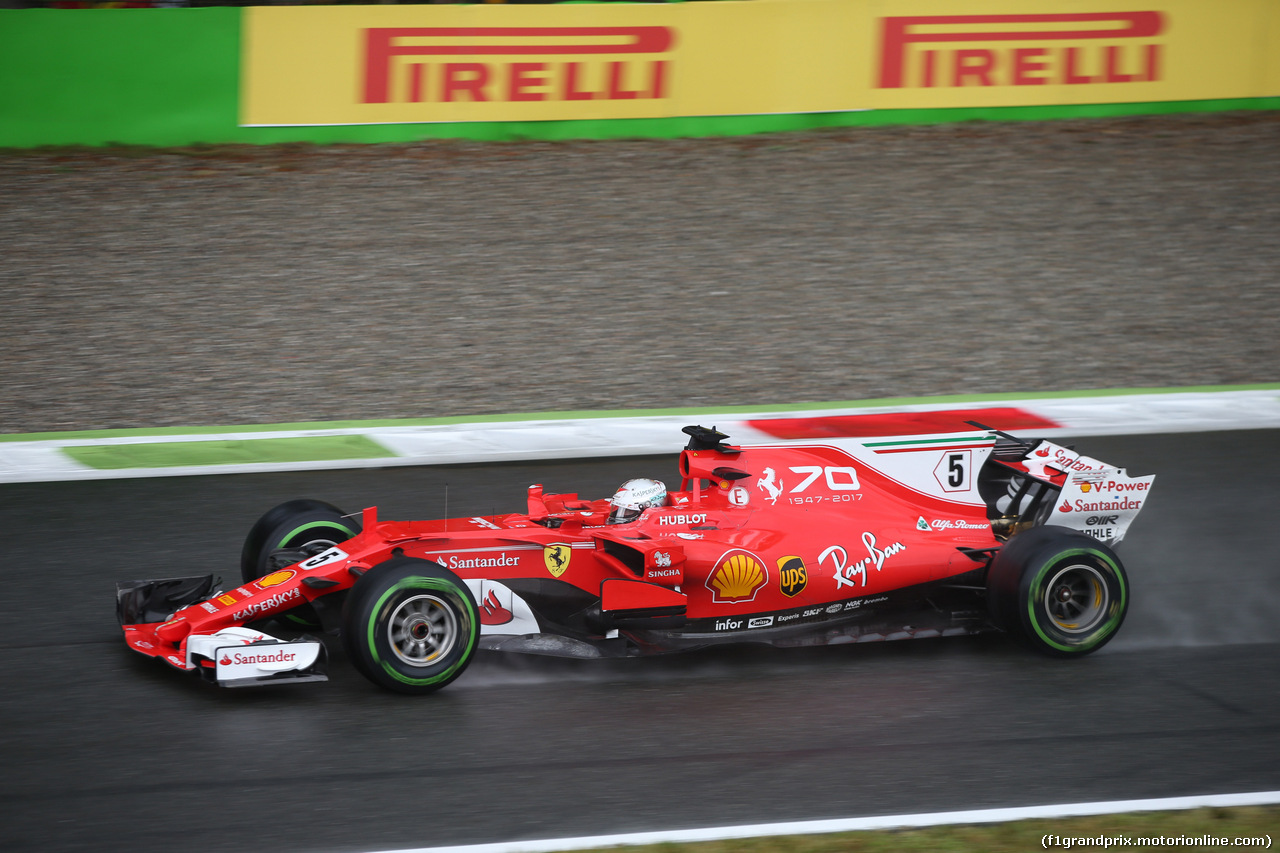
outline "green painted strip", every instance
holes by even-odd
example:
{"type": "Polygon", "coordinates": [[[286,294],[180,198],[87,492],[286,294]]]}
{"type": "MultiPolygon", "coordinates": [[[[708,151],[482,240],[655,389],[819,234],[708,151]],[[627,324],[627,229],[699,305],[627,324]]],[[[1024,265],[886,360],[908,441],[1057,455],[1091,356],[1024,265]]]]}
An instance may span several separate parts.
{"type": "Polygon", "coordinates": [[[847,409],[918,405],[940,405],[1017,400],[1059,399],[1188,393],[1216,393],[1246,391],[1280,391],[1280,383],[1156,388],[1076,390],[1043,392],[1024,392],[885,398],[856,401],[810,402],[770,405],[621,410],[573,411],[508,414],[481,414],[431,418],[299,422],[253,425],[191,426],[92,430],[14,434],[0,434],[0,442],[14,442],[198,435],[400,427],[424,427],[470,424],[518,423],[532,421],[628,417],[744,415],[767,411],[778,413],[831,409],[847,409]]]}
{"type": "Polygon", "coordinates": [[[89,446],[62,448],[63,452],[74,460],[92,468],[103,470],[297,462],[371,458],[395,458],[395,454],[370,439],[360,435],[241,440],[226,440],[89,446]]]}

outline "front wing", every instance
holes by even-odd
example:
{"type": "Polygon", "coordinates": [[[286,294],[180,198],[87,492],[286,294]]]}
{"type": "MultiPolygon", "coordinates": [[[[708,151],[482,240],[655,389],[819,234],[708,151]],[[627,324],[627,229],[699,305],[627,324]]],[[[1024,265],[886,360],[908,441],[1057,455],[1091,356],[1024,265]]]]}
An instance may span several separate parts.
{"type": "Polygon", "coordinates": [[[129,647],[138,653],[164,661],[175,668],[198,675],[202,679],[224,687],[241,687],[288,682],[327,681],[327,650],[321,641],[307,637],[287,641],[246,627],[228,627],[211,634],[190,634],[185,641],[185,654],[168,651],[156,636],[156,631],[171,614],[186,606],[206,599],[217,583],[212,575],[194,577],[131,581],[117,584],[117,612],[129,647]]]}

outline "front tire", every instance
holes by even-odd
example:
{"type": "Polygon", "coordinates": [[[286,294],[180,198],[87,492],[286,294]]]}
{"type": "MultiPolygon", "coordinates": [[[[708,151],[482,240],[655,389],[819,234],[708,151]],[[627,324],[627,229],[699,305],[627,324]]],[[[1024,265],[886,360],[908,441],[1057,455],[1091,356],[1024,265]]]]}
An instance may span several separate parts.
{"type": "Polygon", "coordinates": [[[1109,547],[1086,535],[1060,526],[1034,527],[1013,537],[997,554],[988,573],[988,606],[996,624],[1036,651],[1054,657],[1077,657],[1096,651],[1112,639],[1125,619],[1128,603],[1128,580],[1120,560],[1109,547]]]}
{"type": "Polygon", "coordinates": [[[390,690],[408,694],[425,694],[440,689],[458,677],[470,663],[480,638],[480,622],[477,607],[467,586],[452,573],[435,563],[410,557],[396,557],[373,568],[359,579],[348,594],[343,613],[343,637],[348,655],[358,671],[375,684],[390,690]]]}
{"type": "MultiPolygon", "coordinates": [[[[241,563],[242,581],[248,584],[272,572],[313,556],[353,537],[361,531],[359,523],[347,517],[335,506],[318,500],[300,499],[280,504],[263,515],[251,529],[242,548],[241,563]]],[[[320,619],[310,604],[304,604],[274,617],[287,626],[314,631],[321,626],[320,619]]]]}

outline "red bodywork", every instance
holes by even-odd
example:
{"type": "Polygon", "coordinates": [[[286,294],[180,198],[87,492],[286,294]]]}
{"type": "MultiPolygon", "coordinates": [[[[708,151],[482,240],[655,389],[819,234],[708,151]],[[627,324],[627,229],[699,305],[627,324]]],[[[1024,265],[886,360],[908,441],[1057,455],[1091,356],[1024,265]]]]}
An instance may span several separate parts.
{"type": "Polygon", "coordinates": [[[187,655],[186,638],[252,622],[347,591],[364,571],[399,554],[432,560],[466,581],[480,610],[485,638],[553,634],[587,644],[622,640],[631,651],[663,651],[727,640],[784,641],[827,633],[826,642],[842,642],[830,626],[863,617],[901,590],[918,589],[983,568],[986,554],[999,546],[975,481],[996,439],[971,433],[954,436],[862,443],[854,447],[788,445],[684,450],[679,459],[680,490],[670,492],[668,506],[648,509],[635,521],[607,526],[609,499],[581,500],[574,494],[544,494],[541,486],[529,487],[527,512],[432,521],[380,521],[373,507],[363,512],[363,532],[334,549],[183,608],[163,623],[125,625],[126,640],[133,649],[187,670],[202,664],[187,655]]]}

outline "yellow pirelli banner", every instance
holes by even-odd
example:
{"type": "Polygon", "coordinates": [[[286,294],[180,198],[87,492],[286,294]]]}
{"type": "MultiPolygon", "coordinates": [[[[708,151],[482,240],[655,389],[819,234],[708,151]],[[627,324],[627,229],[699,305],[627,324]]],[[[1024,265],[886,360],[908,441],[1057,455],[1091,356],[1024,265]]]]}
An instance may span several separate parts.
{"type": "Polygon", "coordinates": [[[240,122],[246,126],[606,119],[1198,100],[1280,97],[1280,4],[1272,0],[1164,0],[1160,2],[1059,2],[918,0],[730,0],[717,2],[635,4],[250,7],[244,13],[240,122]]]}

